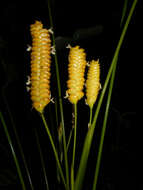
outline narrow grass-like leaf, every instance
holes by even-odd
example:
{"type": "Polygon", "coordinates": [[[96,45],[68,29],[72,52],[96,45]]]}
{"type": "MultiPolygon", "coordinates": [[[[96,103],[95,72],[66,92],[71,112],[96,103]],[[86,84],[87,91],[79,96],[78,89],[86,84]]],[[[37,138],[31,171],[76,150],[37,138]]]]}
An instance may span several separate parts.
{"type": "MultiPolygon", "coordinates": [[[[100,166],[102,153],[103,148],[104,138],[106,131],[107,121],[109,110],[110,103],[111,99],[112,92],[115,76],[116,68],[118,60],[118,56],[117,59],[116,59],[112,74],[110,82],[109,90],[108,95],[106,106],[105,114],[104,117],[103,126],[102,128],[100,141],[99,146],[98,154],[97,159],[95,172],[93,184],[93,190],[97,190],[96,189],[98,178],[100,166]]],[[[127,9],[127,4],[128,0],[125,0],[124,3],[123,9],[122,16],[120,24],[121,28],[124,21],[127,9]]]]}
{"type": "Polygon", "coordinates": [[[46,186],[46,189],[49,190],[49,186],[47,177],[45,165],[43,156],[40,144],[38,135],[36,130],[35,128],[35,133],[37,144],[37,146],[39,151],[41,163],[44,175],[45,182],[46,186]]]}
{"type": "Polygon", "coordinates": [[[22,173],[20,167],[19,162],[16,155],[12,142],[11,138],[8,131],[7,126],[5,122],[4,118],[1,111],[0,112],[0,119],[4,128],[4,131],[6,135],[8,142],[10,146],[10,147],[13,157],[16,167],[18,174],[21,184],[23,190],[26,190],[26,188],[22,173]]]}
{"type": "Polygon", "coordinates": [[[102,91],[100,96],[96,110],[91,127],[88,132],[86,137],[85,140],[81,157],[81,159],[79,167],[75,184],[75,190],[80,190],[82,186],[83,180],[85,173],[88,157],[90,150],[92,141],[95,128],[96,124],[96,123],[98,116],[103,100],[111,75],[115,64],[122,44],[128,27],[128,25],[131,19],[131,17],[134,11],[137,1],[138,0],[135,0],[132,6],[125,24],[120,37],[117,47],[115,51],[114,58],[113,56],[112,62],[107,75],[102,91]]]}
{"type": "Polygon", "coordinates": [[[101,93],[97,108],[95,113],[92,125],[94,129],[98,115],[101,105],[103,98],[104,97],[107,86],[112,73],[113,68],[117,58],[122,44],[127,30],[129,23],[131,19],[131,17],[134,11],[136,4],[138,0],[134,0],[133,4],[131,8],[127,19],[121,34],[117,47],[115,51],[115,53],[113,57],[112,62],[107,75],[103,88],[102,92],[101,93]]]}
{"type": "Polygon", "coordinates": [[[68,137],[67,150],[68,151],[71,140],[72,136],[74,130],[73,129],[75,128],[72,127],[70,131],[69,137],[68,137]]]}
{"type": "Polygon", "coordinates": [[[45,127],[45,128],[50,140],[50,144],[51,143],[54,154],[57,164],[57,166],[58,166],[61,177],[62,180],[64,185],[65,185],[65,189],[67,185],[66,184],[65,180],[61,166],[58,155],[54,142],[49,129],[46,121],[45,118],[44,114],[42,112],[41,116],[43,123],[45,127]]]}
{"type": "Polygon", "coordinates": [[[123,10],[122,11],[122,15],[120,25],[121,27],[125,19],[125,14],[126,16],[127,10],[128,0],[124,0],[123,10]]]}
{"type": "Polygon", "coordinates": [[[112,75],[110,84],[109,89],[108,96],[107,100],[105,113],[104,117],[103,126],[102,128],[100,141],[99,145],[99,149],[97,159],[95,171],[93,186],[93,189],[91,190],[96,190],[96,188],[98,177],[100,166],[102,152],[104,140],[105,133],[106,131],[106,127],[108,115],[109,109],[111,98],[112,90],[115,76],[117,61],[116,62],[114,66],[112,75]]]}
{"type": "Polygon", "coordinates": [[[21,145],[20,141],[15,125],[12,114],[9,107],[7,100],[5,96],[5,87],[7,86],[4,86],[2,90],[2,94],[5,105],[11,122],[11,125],[13,129],[17,144],[19,148],[20,153],[23,161],[24,165],[27,175],[31,189],[34,190],[34,189],[30,173],[28,167],[25,157],[22,146],[21,145]]]}

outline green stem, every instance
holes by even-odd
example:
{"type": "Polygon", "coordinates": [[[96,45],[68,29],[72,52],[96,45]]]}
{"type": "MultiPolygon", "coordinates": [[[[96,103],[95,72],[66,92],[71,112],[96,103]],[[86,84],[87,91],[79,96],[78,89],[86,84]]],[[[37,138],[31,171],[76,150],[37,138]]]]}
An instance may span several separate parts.
{"type": "Polygon", "coordinates": [[[71,140],[71,139],[73,132],[73,128],[74,130],[73,126],[72,128],[69,135],[68,140],[67,147],[67,151],[68,151],[71,140]]]}
{"type": "Polygon", "coordinates": [[[74,126],[74,137],[73,152],[72,162],[71,169],[71,189],[74,190],[74,171],[75,157],[76,143],[76,138],[77,124],[77,104],[78,103],[74,104],[74,119],[75,117],[74,126]]]}
{"type": "Polygon", "coordinates": [[[92,116],[93,106],[90,106],[90,117],[88,127],[90,127],[92,122],[92,116]]]}
{"type": "Polygon", "coordinates": [[[8,140],[11,150],[13,157],[16,167],[19,177],[22,187],[23,190],[26,190],[26,188],[22,174],[18,160],[15,152],[14,149],[11,138],[8,131],[6,124],[3,117],[2,112],[0,112],[0,117],[2,124],[4,128],[4,131],[8,140]]]}
{"type": "Polygon", "coordinates": [[[120,23],[120,28],[122,26],[124,21],[127,10],[127,8],[128,0],[124,0],[123,10],[122,11],[122,15],[120,23]]]}
{"type": "Polygon", "coordinates": [[[98,156],[97,157],[96,168],[94,177],[93,188],[92,190],[96,190],[97,183],[99,172],[101,160],[102,152],[103,148],[104,138],[106,130],[107,119],[108,117],[109,109],[111,98],[113,86],[115,76],[117,61],[116,59],[116,62],[114,66],[112,75],[109,88],[108,96],[107,100],[105,113],[104,117],[103,126],[102,128],[100,141],[99,146],[98,156]]]}
{"type": "MultiPolygon", "coordinates": [[[[97,157],[96,168],[94,177],[93,190],[96,190],[97,183],[99,174],[101,159],[103,147],[105,134],[106,132],[107,120],[109,111],[109,107],[110,105],[112,92],[115,76],[116,69],[118,58],[117,56],[113,70],[111,79],[110,83],[108,96],[107,101],[105,113],[104,118],[103,125],[101,133],[101,137],[99,147],[98,155],[97,157]]],[[[123,13],[122,11],[122,16],[120,24],[120,26],[122,26],[125,16],[127,9],[127,2],[129,1],[125,0],[124,2],[123,13]]]]}
{"type": "Polygon", "coordinates": [[[108,83],[111,76],[114,65],[116,62],[116,58],[117,58],[122,44],[126,33],[127,29],[133,13],[137,2],[139,0],[134,0],[134,1],[131,8],[127,19],[121,34],[117,47],[115,51],[114,57],[113,57],[111,65],[109,69],[108,74],[105,81],[102,92],[101,93],[101,94],[98,104],[94,117],[92,125],[94,127],[96,124],[97,119],[98,115],[103,99],[103,98],[105,94],[105,92],[107,88],[108,83]]]}
{"type": "MultiPolygon", "coordinates": [[[[57,54],[56,52],[54,56],[55,62],[56,75],[57,81],[58,93],[59,97],[59,101],[60,111],[62,126],[63,138],[64,154],[65,165],[66,175],[67,189],[69,189],[69,173],[68,158],[67,153],[66,138],[65,133],[64,120],[63,107],[61,94],[61,90],[60,79],[59,70],[58,63],[57,54]]],[[[48,0],[48,8],[49,14],[50,24],[53,30],[53,23],[51,10],[50,5],[50,0],[48,0]]],[[[56,47],[55,40],[55,38],[54,33],[52,34],[53,46],[56,47]]]]}
{"type": "Polygon", "coordinates": [[[77,104],[74,104],[74,113],[75,117],[74,130],[74,139],[73,152],[73,158],[72,163],[73,161],[73,166],[74,168],[75,157],[76,143],[76,138],[77,124],[77,104]]]}
{"type": "Polygon", "coordinates": [[[41,117],[42,119],[47,133],[49,137],[51,145],[52,145],[53,150],[56,161],[58,166],[62,181],[63,181],[63,183],[65,186],[66,188],[66,184],[63,173],[60,162],[58,156],[54,142],[49,129],[46,121],[45,118],[44,114],[42,112],[41,117]]]}
{"type": "Polygon", "coordinates": [[[56,122],[57,127],[59,127],[58,124],[59,126],[58,113],[58,105],[57,98],[55,98],[55,110],[56,122]]]}
{"type": "Polygon", "coordinates": [[[117,58],[122,44],[128,27],[129,23],[131,19],[131,17],[134,11],[137,1],[138,0],[134,0],[133,4],[130,11],[127,19],[121,34],[117,47],[115,51],[114,58],[113,56],[112,62],[107,75],[102,91],[99,99],[95,114],[94,115],[93,121],[89,131],[88,132],[85,140],[81,157],[81,159],[77,175],[75,185],[75,190],[80,190],[82,186],[82,182],[84,177],[87,163],[88,157],[90,150],[92,141],[95,128],[96,124],[96,123],[98,116],[103,100],[111,75],[115,64],[116,64],[116,58],[117,58]]]}
{"type": "Polygon", "coordinates": [[[40,156],[41,162],[42,167],[44,175],[46,187],[47,190],[49,190],[49,186],[46,172],[45,165],[42,152],[40,144],[38,135],[36,129],[35,130],[35,134],[38,148],[40,156]]]}

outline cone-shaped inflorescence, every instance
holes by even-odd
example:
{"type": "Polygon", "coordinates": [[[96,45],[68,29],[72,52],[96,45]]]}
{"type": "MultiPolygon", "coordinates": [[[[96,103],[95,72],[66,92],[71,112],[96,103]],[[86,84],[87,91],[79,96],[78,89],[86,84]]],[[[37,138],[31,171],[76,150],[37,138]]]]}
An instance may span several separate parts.
{"type": "Polygon", "coordinates": [[[33,105],[33,106],[38,112],[42,113],[45,107],[50,101],[50,95],[51,97],[50,88],[50,73],[51,55],[50,57],[51,49],[51,44],[50,35],[48,30],[43,28],[43,24],[41,22],[37,21],[35,23],[30,26],[30,28],[32,39],[32,43],[31,62],[31,98],[33,105]]]}
{"type": "Polygon", "coordinates": [[[96,101],[100,87],[100,69],[99,60],[95,61],[96,60],[92,60],[90,63],[89,69],[87,74],[86,87],[86,98],[87,96],[86,102],[89,106],[90,107],[92,108],[94,104],[96,101]]]}
{"type": "Polygon", "coordinates": [[[70,47],[69,58],[69,63],[68,68],[69,78],[67,82],[67,86],[68,88],[67,92],[69,101],[73,104],[75,104],[84,96],[83,89],[85,78],[84,80],[84,75],[86,64],[86,55],[84,51],[85,50],[79,47],[80,46],[70,47]]]}

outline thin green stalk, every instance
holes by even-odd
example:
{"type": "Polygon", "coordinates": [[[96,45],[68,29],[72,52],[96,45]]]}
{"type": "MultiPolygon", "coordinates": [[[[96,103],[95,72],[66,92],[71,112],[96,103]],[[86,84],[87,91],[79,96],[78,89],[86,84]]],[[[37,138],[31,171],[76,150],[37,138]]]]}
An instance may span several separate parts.
{"type": "MultiPolygon", "coordinates": [[[[117,58],[113,69],[112,76],[110,82],[109,91],[107,101],[105,113],[104,117],[103,126],[102,128],[100,141],[98,153],[96,165],[96,168],[94,177],[93,186],[93,190],[96,190],[97,183],[98,179],[100,166],[102,153],[104,141],[104,139],[106,131],[107,121],[109,110],[110,103],[111,99],[112,91],[115,77],[116,69],[118,58],[117,56],[117,58]]],[[[120,25],[122,27],[124,19],[125,19],[125,17],[127,10],[127,4],[128,0],[125,0],[124,3],[122,15],[120,25]]]]}
{"type": "Polygon", "coordinates": [[[10,146],[10,147],[13,157],[16,167],[18,174],[21,184],[23,190],[26,190],[26,188],[22,173],[20,167],[16,154],[13,146],[12,141],[10,136],[5,122],[1,111],[0,113],[0,117],[2,124],[4,128],[4,131],[5,133],[10,146]]]}
{"type": "Polygon", "coordinates": [[[42,112],[41,117],[43,122],[47,133],[49,137],[51,145],[52,145],[53,150],[56,161],[58,166],[62,181],[63,181],[63,183],[65,186],[66,188],[66,184],[65,180],[61,166],[58,156],[58,153],[57,153],[55,145],[52,137],[49,129],[46,121],[45,118],[44,114],[42,112]]]}
{"type": "Polygon", "coordinates": [[[92,118],[93,106],[90,106],[90,115],[88,127],[90,127],[92,122],[92,118]]]}
{"type": "Polygon", "coordinates": [[[127,8],[128,0],[124,0],[123,10],[122,11],[122,15],[121,19],[120,26],[122,26],[124,20],[127,10],[127,8]]]}
{"type": "Polygon", "coordinates": [[[115,76],[117,61],[116,59],[116,62],[114,66],[112,75],[110,84],[109,89],[108,96],[107,100],[105,113],[104,117],[103,126],[102,128],[100,141],[99,146],[98,154],[97,159],[95,172],[93,186],[92,190],[96,190],[96,188],[99,172],[101,159],[103,147],[105,133],[106,131],[107,118],[108,118],[109,109],[111,98],[113,86],[115,76]]]}
{"type": "Polygon", "coordinates": [[[67,147],[67,151],[68,151],[71,140],[71,139],[73,132],[73,128],[74,130],[73,126],[72,128],[69,135],[68,140],[67,147]]]}
{"type": "MultiPolygon", "coordinates": [[[[66,175],[67,189],[69,189],[69,173],[68,158],[67,153],[66,138],[65,133],[64,120],[63,107],[61,94],[61,90],[60,79],[59,70],[58,63],[57,54],[56,52],[54,56],[55,62],[56,76],[57,80],[57,84],[58,90],[59,100],[60,112],[62,125],[63,137],[64,154],[65,165],[66,175]]],[[[50,5],[50,0],[47,0],[48,4],[49,17],[50,23],[50,24],[53,30],[53,23],[51,10],[50,5]]],[[[55,48],[56,49],[55,39],[54,32],[52,35],[53,45],[55,48]]]]}
{"type": "MultiPolygon", "coordinates": [[[[58,131],[57,130],[58,134],[58,144],[59,142],[58,150],[60,161],[62,165],[63,159],[63,144],[62,131],[62,125],[61,122],[59,126],[57,126],[58,128],[57,127],[58,131]]],[[[59,184],[61,180],[60,179],[60,174],[58,170],[58,166],[57,169],[57,177],[59,184]]]]}
{"type": "Polygon", "coordinates": [[[74,126],[74,137],[73,152],[72,162],[71,169],[71,189],[74,190],[74,170],[75,158],[76,144],[76,138],[77,124],[77,104],[78,103],[74,104],[74,119],[75,117],[74,126]]]}
{"type": "Polygon", "coordinates": [[[93,122],[91,126],[89,131],[88,132],[85,140],[81,157],[80,165],[78,171],[75,184],[75,190],[79,190],[81,189],[83,180],[85,173],[88,157],[90,151],[92,139],[93,139],[94,130],[95,130],[96,123],[98,116],[103,100],[111,75],[115,64],[116,64],[116,60],[118,56],[124,38],[130,21],[136,5],[137,1],[138,0],[135,0],[132,6],[125,24],[120,37],[117,47],[115,51],[114,58],[113,56],[112,62],[107,75],[102,91],[99,99],[95,114],[94,115],[93,122]]]}
{"type": "Polygon", "coordinates": [[[107,88],[108,83],[111,76],[114,65],[116,62],[116,58],[117,58],[122,44],[126,33],[127,29],[133,13],[137,2],[139,0],[134,0],[134,1],[130,10],[128,17],[126,21],[120,37],[117,47],[115,51],[114,57],[113,57],[111,65],[109,69],[108,74],[105,81],[103,89],[101,93],[101,94],[98,104],[97,109],[95,113],[92,125],[94,129],[98,115],[102,102],[103,98],[105,94],[105,92],[107,88]]]}
{"type": "Polygon", "coordinates": [[[75,158],[76,142],[76,138],[77,124],[77,104],[74,104],[74,113],[75,117],[74,130],[74,139],[73,152],[73,156],[72,163],[73,161],[73,166],[74,168],[75,158]]]}
{"type": "Polygon", "coordinates": [[[58,128],[58,137],[59,147],[58,151],[59,149],[60,160],[62,164],[63,160],[63,144],[62,131],[62,125],[60,122],[60,126],[58,128]]]}
{"type": "Polygon", "coordinates": [[[40,156],[41,163],[44,175],[45,182],[46,186],[46,189],[49,190],[49,186],[47,177],[45,165],[42,152],[40,144],[38,135],[36,130],[35,129],[35,134],[38,148],[40,156]]]}
{"type": "Polygon", "coordinates": [[[10,118],[11,123],[15,136],[17,144],[19,148],[20,153],[23,161],[24,165],[27,175],[31,189],[34,190],[33,184],[31,178],[29,170],[27,164],[24,154],[23,149],[20,142],[19,136],[18,136],[14,121],[9,107],[7,100],[5,96],[5,89],[7,85],[4,87],[3,86],[2,93],[3,98],[8,114],[10,118]]]}
{"type": "Polygon", "coordinates": [[[55,110],[56,122],[57,128],[59,124],[58,115],[58,106],[57,97],[55,100],[55,110]]]}

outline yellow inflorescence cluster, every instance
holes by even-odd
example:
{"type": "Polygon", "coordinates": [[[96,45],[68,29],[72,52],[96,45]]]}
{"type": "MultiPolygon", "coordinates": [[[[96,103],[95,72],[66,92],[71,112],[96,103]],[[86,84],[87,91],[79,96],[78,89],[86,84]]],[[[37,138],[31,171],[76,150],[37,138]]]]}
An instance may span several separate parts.
{"type": "Polygon", "coordinates": [[[86,54],[83,49],[78,46],[75,46],[70,48],[69,57],[69,63],[68,67],[69,79],[67,82],[67,86],[68,88],[67,92],[69,101],[73,104],[75,104],[84,96],[83,89],[85,78],[84,80],[84,75],[86,64],[86,54]]]}
{"type": "Polygon", "coordinates": [[[35,22],[35,23],[30,26],[30,28],[32,39],[32,43],[31,62],[31,98],[33,103],[33,107],[39,112],[42,113],[44,109],[44,108],[50,101],[50,95],[51,97],[50,88],[50,73],[51,55],[50,57],[51,49],[51,43],[49,31],[46,29],[44,29],[42,23],[38,21],[35,22]]]}
{"type": "Polygon", "coordinates": [[[92,60],[90,64],[90,66],[87,74],[86,87],[86,95],[87,99],[86,100],[87,104],[91,107],[93,107],[94,104],[97,98],[100,87],[100,69],[99,60],[95,61],[96,60],[92,60]]]}
{"type": "MultiPolygon", "coordinates": [[[[46,105],[51,101],[50,82],[50,72],[51,58],[50,53],[51,55],[51,42],[50,35],[48,30],[44,28],[42,22],[37,21],[29,27],[30,28],[32,39],[31,65],[31,99],[34,107],[38,112],[42,113],[46,105]]],[[[86,59],[86,54],[84,50],[78,46],[70,47],[69,58],[68,56],[69,61],[68,70],[68,77],[67,86],[68,88],[67,93],[69,101],[73,104],[75,104],[84,96],[83,89],[85,82],[84,76],[85,68],[87,64],[86,59]]],[[[87,74],[86,87],[86,98],[87,96],[86,103],[92,108],[97,98],[100,87],[100,68],[99,61],[92,60],[87,74]]]]}

